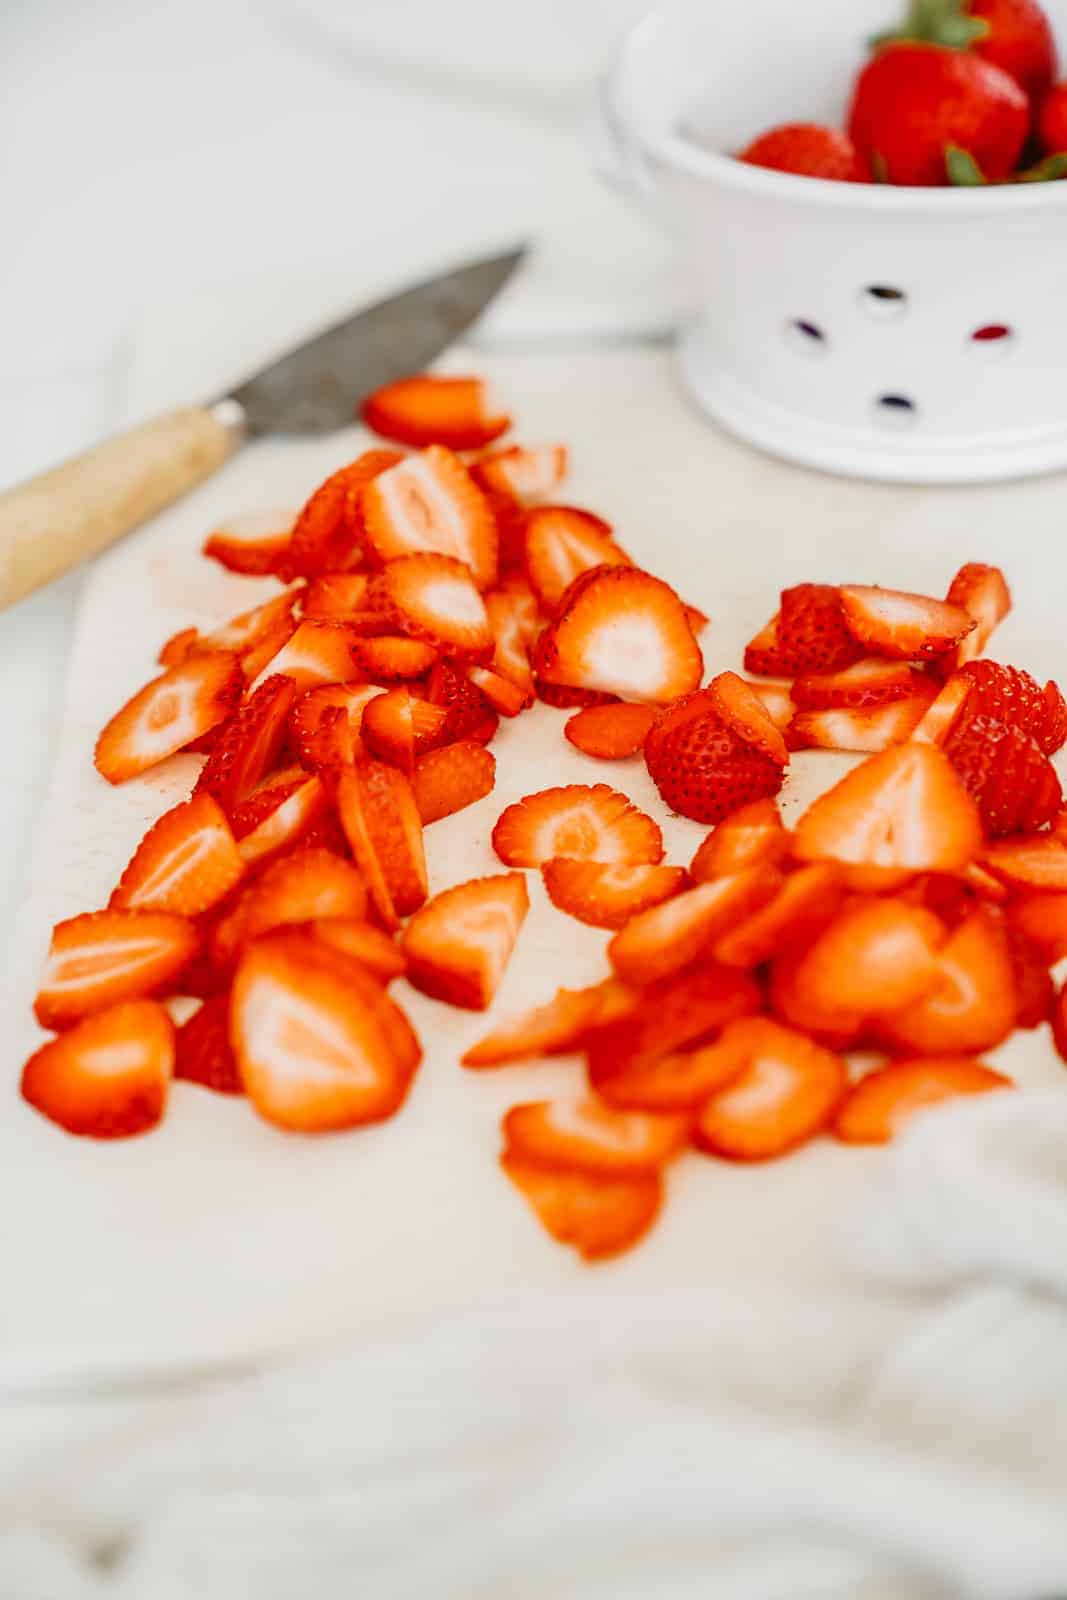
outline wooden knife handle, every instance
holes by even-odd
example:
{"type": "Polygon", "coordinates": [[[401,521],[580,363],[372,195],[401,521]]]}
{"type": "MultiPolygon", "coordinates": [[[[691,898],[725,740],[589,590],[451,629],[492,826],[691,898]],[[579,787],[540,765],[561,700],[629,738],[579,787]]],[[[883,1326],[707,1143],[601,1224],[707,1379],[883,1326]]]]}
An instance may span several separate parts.
{"type": "Polygon", "coordinates": [[[243,414],[236,402],[224,401],[211,408],[186,408],[141,424],[0,495],[0,607],[6,607],[106,547],[214,473],[234,451],[243,436],[243,414]]]}

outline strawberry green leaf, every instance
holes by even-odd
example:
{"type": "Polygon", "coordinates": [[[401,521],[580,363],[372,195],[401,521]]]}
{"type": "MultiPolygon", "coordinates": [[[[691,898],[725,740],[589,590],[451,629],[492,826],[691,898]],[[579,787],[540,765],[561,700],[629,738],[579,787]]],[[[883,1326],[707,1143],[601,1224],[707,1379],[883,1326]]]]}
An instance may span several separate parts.
{"type": "Polygon", "coordinates": [[[949,183],[953,186],[967,187],[984,186],[987,181],[973,156],[967,151],[958,146],[950,145],[945,147],[945,162],[949,183]]]}
{"type": "Polygon", "coordinates": [[[963,8],[963,0],[912,0],[904,25],[898,29],[886,31],[871,40],[872,48],[876,49],[891,43],[908,42],[931,43],[954,49],[967,49],[988,34],[989,26],[986,20],[970,16],[963,8]]]}
{"type": "Polygon", "coordinates": [[[1058,152],[1048,156],[1033,166],[1016,174],[1017,182],[1044,182],[1055,181],[1067,178],[1067,152],[1058,152]]]}

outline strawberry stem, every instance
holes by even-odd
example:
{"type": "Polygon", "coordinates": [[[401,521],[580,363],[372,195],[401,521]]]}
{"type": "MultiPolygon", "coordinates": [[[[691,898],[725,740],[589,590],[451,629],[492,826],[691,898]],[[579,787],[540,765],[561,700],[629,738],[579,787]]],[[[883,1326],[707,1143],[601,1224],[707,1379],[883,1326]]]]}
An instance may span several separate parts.
{"type": "Polygon", "coordinates": [[[1033,166],[1016,174],[1016,181],[1026,183],[1055,181],[1067,178],[1067,152],[1057,152],[1046,157],[1033,166]]]}
{"type": "Polygon", "coordinates": [[[945,149],[945,164],[950,185],[962,187],[984,186],[987,182],[972,154],[956,145],[948,145],[945,149]]]}
{"type": "Polygon", "coordinates": [[[898,29],[885,31],[870,40],[872,50],[897,42],[917,42],[930,43],[956,49],[967,49],[989,33],[989,25],[984,19],[972,17],[964,10],[965,0],[911,0],[904,24],[898,29]]]}

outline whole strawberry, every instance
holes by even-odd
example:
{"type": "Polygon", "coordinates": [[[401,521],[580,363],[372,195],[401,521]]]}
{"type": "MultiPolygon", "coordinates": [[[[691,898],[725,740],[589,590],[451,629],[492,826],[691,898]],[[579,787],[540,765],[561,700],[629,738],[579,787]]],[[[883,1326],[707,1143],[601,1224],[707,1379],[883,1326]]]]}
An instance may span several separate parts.
{"type": "Polygon", "coordinates": [[[999,68],[969,52],[926,44],[892,43],[881,47],[857,79],[849,120],[850,136],[875,170],[890,183],[907,186],[938,186],[948,183],[947,157],[953,148],[967,153],[988,182],[1007,179],[1017,166],[1029,129],[1030,103],[1016,81],[999,68]]]}
{"type": "Polygon", "coordinates": [[[841,130],[821,125],[796,123],[778,126],[763,133],[741,152],[739,159],[746,163],[796,175],[848,182],[872,182],[870,166],[856,149],[851,139],[841,130]]]}
{"type": "Polygon", "coordinates": [[[1067,152],[1067,82],[1062,82],[1052,88],[1041,104],[1038,120],[1038,133],[1043,148],[1050,153],[1067,152]]]}
{"type": "Polygon", "coordinates": [[[1018,82],[1035,103],[1048,91],[1057,71],[1057,51],[1050,22],[1038,0],[912,0],[904,27],[882,37],[879,43],[908,41],[930,43],[969,51],[1003,70],[1018,82]]]}

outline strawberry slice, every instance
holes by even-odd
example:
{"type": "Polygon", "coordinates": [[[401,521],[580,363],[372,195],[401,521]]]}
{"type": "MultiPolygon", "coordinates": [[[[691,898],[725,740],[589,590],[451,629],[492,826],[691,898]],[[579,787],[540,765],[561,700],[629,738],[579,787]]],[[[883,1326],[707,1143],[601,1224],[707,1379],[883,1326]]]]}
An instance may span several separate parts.
{"type": "Polygon", "coordinates": [[[1033,892],[1016,896],[1008,905],[1007,914],[1011,927],[1029,939],[1051,965],[1067,958],[1067,895],[1055,892],[1033,892]]]}
{"type": "Polygon", "coordinates": [[[1043,689],[1031,675],[1023,670],[989,661],[970,661],[959,672],[973,687],[967,702],[967,716],[984,715],[1029,735],[1043,752],[1050,756],[1057,751],[1067,735],[1067,708],[1057,684],[1051,680],[1043,689]]]}
{"type": "Polygon", "coordinates": [[[366,598],[367,607],[381,613],[392,632],[424,640],[441,652],[485,661],[491,656],[494,643],[485,603],[466,564],[451,557],[427,552],[394,559],[370,580],[366,598]]]}
{"type": "Polygon", "coordinates": [[[753,683],[749,682],[747,686],[760,700],[775,726],[781,732],[785,732],[792,720],[796,709],[791,692],[791,684],[753,683]]]}
{"type": "Polygon", "coordinates": [[[723,720],[709,691],[699,689],[663,709],[646,738],[644,750],[647,769],[666,804],[681,814],[700,822],[717,823],[742,805],[776,794],[783,783],[782,765],[745,742],[723,720]]]}
{"type": "Polygon", "coordinates": [[[422,823],[426,825],[462,810],[490,794],[495,784],[496,758],[480,744],[471,740],[465,740],[427,753],[415,762],[412,783],[416,806],[422,823]]]}
{"type": "Polygon", "coordinates": [[[274,767],[286,735],[287,723],[297,690],[295,681],[289,675],[275,675],[265,680],[247,699],[221,732],[198,778],[194,793],[212,795],[228,815],[249,795],[266,773],[274,767]]]}
{"type": "Polygon", "coordinates": [[[543,863],[542,876],[549,899],[561,911],[588,925],[608,929],[620,929],[634,916],[673,897],[686,886],[687,875],[684,869],[655,865],[606,865],[595,861],[555,858],[543,863]]]}
{"type": "Polygon", "coordinates": [[[939,953],[946,940],[946,929],[931,910],[896,899],[858,897],[844,907],[806,951],[795,973],[795,986],[804,1006],[830,1013],[837,1004],[849,1014],[865,1015],[897,1010],[918,1000],[934,986],[940,976],[939,953]]]}
{"type": "Polygon", "coordinates": [[[1063,1062],[1067,1063],[1067,985],[1066,983],[1056,996],[1051,1015],[1053,1039],[1057,1052],[1063,1062]]]}
{"type": "Polygon", "coordinates": [[[848,1013],[836,1000],[831,1008],[817,1008],[812,1005],[810,996],[800,989],[796,980],[805,955],[803,942],[794,939],[784,951],[776,956],[770,968],[768,998],[771,1011],[786,1025],[805,1034],[824,1047],[834,1050],[858,1049],[866,1018],[856,1013],[848,1013]]]}
{"type": "Polygon", "coordinates": [[[580,1171],[596,1176],[640,1176],[658,1171],[684,1148],[689,1132],[688,1116],[620,1111],[591,1096],[582,1099],[532,1102],[511,1107],[502,1123],[506,1152],[536,1165],[558,1171],[580,1171]]]}
{"type": "Polygon", "coordinates": [[[578,578],[563,597],[559,617],[540,639],[537,661],[537,675],[551,683],[616,695],[632,701],[666,703],[698,687],[704,662],[677,594],[666,584],[635,567],[598,567],[578,578]]]}
{"type": "Polygon", "coordinates": [[[789,755],[784,739],[762,701],[739,675],[728,671],[715,676],[707,687],[710,704],[730,730],[745,744],[782,767],[788,765],[789,755]]]}
{"type": "Polygon", "coordinates": [[[360,676],[377,684],[391,684],[421,677],[433,667],[437,659],[437,650],[427,642],[401,636],[385,635],[354,638],[351,647],[351,654],[354,676],[360,676]]]}
{"type": "Polygon", "coordinates": [[[500,1156],[501,1169],[527,1202],[547,1232],[559,1242],[574,1247],[584,1260],[591,1262],[611,1257],[632,1248],[651,1228],[662,1206],[662,1184],[658,1172],[639,1177],[607,1178],[580,1172],[558,1172],[521,1159],[508,1150],[500,1156]]]}
{"type": "Polygon", "coordinates": [[[696,1120],[693,1138],[698,1147],[712,1154],[741,1162],[774,1159],[806,1142],[828,1126],[848,1086],[848,1069],[840,1056],[799,1033],[764,1018],[751,1018],[733,1023],[722,1043],[743,1066],[738,1076],[711,1097],[696,1120]]]}
{"type": "Polygon", "coordinates": [[[207,997],[199,1008],[175,1033],[174,1058],[174,1078],[199,1084],[218,1093],[233,1095],[244,1095],[244,1086],[230,1042],[229,1027],[230,997],[227,991],[207,997]]]}
{"type": "Polygon", "coordinates": [[[659,826],[624,795],[604,784],[592,786],[574,784],[538,791],[503,810],[492,832],[492,846],[500,859],[508,866],[537,867],[557,856],[623,866],[659,863],[664,852],[659,826]]]}
{"type": "Polygon", "coordinates": [[[376,693],[365,705],[362,722],[363,743],[374,756],[398,768],[410,777],[417,759],[440,743],[449,716],[445,709],[417,696],[406,687],[399,686],[382,693],[376,693]]]}
{"type": "Polygon", "coordinates": [[[306,690],[317,685],[351,681],[360,675],[353,658],[354,646],[365,643],[346,623],[306,620],[301,622],[284,645],[263,667],[260,675],[249,685],[254,693],[266,679],[264,675],[290,677],[298,688],[306,690]]]}
{"type": "Polygon", "coordinates": [[[699,883],[737,873],[747,867],[761,864],[776,865],[789,850],[790,836],[784,827],[775,801],[768,798],[745,805],[730,814],[711,831],[697,850],[689,870],[693,883],[699,883]]]}
{"type": "MultiPolygon", "coordinates": [[[[398,1060],[388,1029],[373,997],[352,980],[361,973],[357,964],[311,938],[286,933],[255,941],[244,952],[234,982],[231,1015],[231,1034],[240,1074],[255,1110],[268,1121],[286,1130],[317,1132],[346,1128],[383,1120],[394,1114],[403,1102],[413,1074],[398,1060]]],[[[370,989],[380,992],[372,979],[370,989]]]]}
{"type": "Polygon", "coordinates": [[[311,930],[316,938],[342,951],[348,956],[357,961],[380,983],[387,984],[406,971],[406,961],[403,953],[391,937],[370,923],[358,918],[332,916],[312,921],[311,930]]]}
{"type": "Polygon", "coordinates": [[[551,682],[540,676],[541,643],[549,643],[550,630],[546,628],[535,644],[531,660],[534,673],[534,691],[537,699],[543,703],[561,709],[596,707],[616,703],[618,696],[551,682]]]}
{"type": "Polygon", "coordinates": [[[833,672],[854,663],[863,653],[846,626],[839,591],[832,586],[804,583],[782,591],[779,611],[745,649],[744,668],[758,676],[791,676],[807,672],[833,672]]]}
{"type": "Polygon", "coordinates": [[[839,868],[827,862],[799,868],[788,876],[773,897],[719,937],[711,948],[714,959],[728,966],[751,968],[798,947],[806,947],[829,922],[839,907],[845,892],[839,868]]]}
{"type": "Polygon", "coordinates": [[[197,916],[219,902],[239,881],[246,867],[224,813],[212,796],[203,793],[167,812],[149,829],[131,859],[108,903],[111,908],[168,911],[185,916],[197,916]]]}
{"type": "Polygon", "coordinates": [[[434,705],[442,706],[448,712],[448,719],[442,730],[441,743],[448,744],[461,740],[488,743],[496,733],[498,726],[498,715],[485,697],[453,663],[442,659],[434,665],[426,682],[425,697],[434,705]]]}
{"type": "Polygon", "coordinates": [[[570,506],[541,506],[530,512],[525,519],[525,570],[531,588],[543,612],[550,617],[555,615],[564,595],[576,578],[588,571],[603,566],[633,566],[630,557],[613,539],[611,525],[593,513],[570,506]]]}
{"type": "Polygon", "coordinates": [[[205,556],[216,561],[228,570],[241,575],[264,576],[273,573],[287,549],[295,518],[292,512],[265,511],[232,518],[215,528],[205,541],[203,551],[205,556]]]}
{"type": "Polygon", "coordinates": [[[791,696],[799,710],[868,709],[907,699],[923,692],[929,682],[924,675],[906,663],[874,658],[864,658],[836,672],[800,674],[792,685],[791,696]]]}
{"type": "Polygon", "coordinates": [[[145,998],[169,986],[197,951],[198,935],[188,919],[164,912],[109,910],[78,915],[55,925],[41,983],[34,1005],[35,1016],[44,1028],[63,1029],[87,1015],[126,1000],[145,998]]]}
{"type": "Polygon", "coordinates": [[[977,627],[974,618],[961,606],[936,600],[926,596],[866,585],[841,586],[839,591],[846,625],[853,638],[870,653],[895,659],[912,660],[940,656],[955,646],[977,627]]]}
{"type": "Polygon", "coordinates": [[[793,749],[815,748],[860,753],[877,753],[908,740],[924,718],[934,696],[935,689],[932,683],[922,694],[883,705],[859,709],[839,709],[798,712],[789,727],[790,742],[793,749]]]}
{"type": "Polygon", "coordinates": [[[241,858],[247,866],[252,866],[289,847],[308,834],[309,830],[324,817],[327,805],[326,792],[319,778],[313,776],[295,785],[264,791],[235,809],[233,826],[241,858]]]}
{"type": "Polygon", "coordinates": [[[1032,738],[1014,728],[983,715],[966,715],[957,720],[944,743],[944,752],[961,783],[976,804],[983,825],[992,838],[1016,832],[1034,832],[1049,822],[1063,804],[1061,785],[1055,769],[1032,738]]]}
{"type": "Polygon", "coordinates": [[[412,917],[402,938],[410,982],[422,992],[461,1008],[484,1011],[491,1004],[530,906],[524,875],[514,872],[472,880],[437,895],[412,917]]]}
{"type": "Polygon", "coordinates": [[[925,712],[922,719],[912,732],[911,738],[915,741],[943,746],[948,735],[966,706],[970,704],[972,693],[970,681],[959,672],[948,678],[925,712]]]}
{"type": "Polygon", "coordinates": [[[461,1064],[470,1068],[487,1068],[513,1062],[568,1053],[578,1048],[590,1026],[605,1020],[621,999],[627,1004],[631,998],[616,981],[609,979],[600,984],[578,990],[560,989],[550,1001],[507,1020],[467,1050],[461,1064]]]}
{"type": "Polygon", "coordinates": [[[361,872],[351,863],[325,848],[308,846],[269,864],[215,928],[212,944],[212,956],[220,970],[228,969],[248,942],[277,928],[335,916],[362,919],[367,911],[367,887],[361,872]]]}
{"type": "Polygon", "coordinates": [[[346,621],[365,610],[365,599],[369,581],[368,574],[360,572],[325,573],[312,579],[304,592],[302,611],[304,617],[312,620],[346,621]]]}
{"type": "Polygon", "coordinates": [[[1055,987],[1045,958],[1038,946],[1011,923],[1006,922],[1005,927],[1015,984],[1017,1005],[1016,1027],[1026,1029],[1037,1028],[1053,1014],[1055,987]]]}
{"type": "Polygon", "coordinates": [[[1042,890],[1067,891],[1067,842],[1050,832],[1030,835],[1022,835],[990,846],[983,859],[985,863],[997,876],[1010,884],[1042,890]]]}
{"type": "Polygon", "coordinates": [[[241,669],[247,684],[254,684],[261,678],[269,664],[277,658],[297,630],[298,623],[291,617],[282,621],[256,643],[242,653],[240,657],[241,669]]]}
{"type": "Polygon", "coordinates": [[[362,557],[364,537],[361,498],[365,484],[404,459],[397,451],[379,449],[369,451],[330,476],[316,489],[297,517],[288,543],[277,564],[276,570],[287,579],[342,573],[359,563],[362,557]]]}
{"type": "Polygon", "coordinates": [[[163,1114],[174,1063],[174,1028],[166,1011],[157,1003],[142,1000],[116,1004],[89,1017],[36,1051],[23,1066],[20,1093],[31,1106],[73,1135],[103,1139],[130,1137],[156,1126],[163,1114]]]}
{"type": "Polygon", "coordinates": [[[197,628],[187,628],[178,631],[167,639],[157,655],[157,662],[167,668],[179,665],[193,655],[202,653],[200,648],[201,640],[197,628]]]}
{"type": "Polygon", "coordinates": [[[624,982],[642,987],[676,972],[697,959],[720,934],[774,896],[782,880],[774,867],[756,866],[733,875],[701,884],[634,916],[610,942],[607,953],[616,973],[624,982]]]}
{"type": "Polygon", "coordinates": [[[963,869],[982,844],[979,813],[945,755],[933,745],[908,743],[870,757],[814,802],[797,823],[794,838],[794,855],[800,860],[834,860],[848,864],[926,871],[956,872],[963,869]]]}
{"type": "Polygon", "coordinates": [[[1011,1079],[974,1060],[957,1056],[920,1058],[895,1062],[869,1073],[851,1088],[834,1117],[833,1132],[845,1143],[887,1144],[920,1112],[947,1100],[1015,1086],[1011,1079]]]}
{"type": "Polygon", "coordinates": [[[615,760],[637,755],[642,749],[647,735],[658,713],[653,705],[618,703],[588,707],[569,718],[564,728],[564,734],[568,741],[585,754],[597,759],[615,760]]]}
{"type": "Polygon", "coordinates": [[[493,586],[498,568],[498,534],[491,507],[460,460],[451,450],[434,444],[376,477],[363,491],[362,502],[368,548],[377,562],[384,563],[403,556],[427,551],[459,559],[469,567],[480,590],[493,586]]]}
{"type": "Polygon", "coordinates": [[[616,1074],[712,1040],[731,1020],[760,1010],[762,994],[749,974],[707,960],[663,980],[649,984],[633,999],[632,992],[619,985],[622,995],[630,997],[614,1016],[610,1011],[587,1028],[585,1043],[590,1080],[599,1093],[616,1074]]]}
{"type": "Polygon", "coordinates": [[[515,445],[492,452],[478,459],[471,467],[472,476],[482,489],[495,494],[508,497],[521,504],[529,504],[546,498],[565,478],[568,468],[568,448],[562,444],[526,447],[515,445]]]}
{"type": "Polygon", "coordinates": [[[362,752],[362,726],[366,708],[381,694],[377,686],[360,684],[321,685],[305,692],[296,699],[289,716],[289,732],[292,743],[304,767],[314,772],[335,772],[339,767],[352,764],[362,752]]]}
{"type": "Polygon", "coordinates": [[[485,596],[485,607],[494,642],[493,670],[522,690],[526,699],[532,698],[533,674],[529,656],[529,647],[534,635],[530,627],[529,607],[536,605],[530,592],[508,588],[495,590],[485,596]]]}
{"type": "Polygon", "coordinates": [[[159,660],[163,665],[175,665],[195,654],[225,651],[242,656],[276,634],[290,622],[298,595],[296,589],[290,589],[266,602],[242,613],[208,635],[202,637],[195,628],[184,630],[169,640],[160,653],[159,660]]]}
{"type": "Polygon", "coordinates": [[[510,718],[516,716],[527,706],[529,697],[523,690],[509,679],[486,667],[471,666],[468,670],[469,679],[497,713],[510,718]]]}
{"type": "Polygon", "coordinates": [[[734,1023],[727,1026],[719,1040],[690,1051],[670,1054],[651,1061],[640,1061],[604,1080],[598,1089],[604,1100],[614,1108],[659,1113],[696,1113],[714,1093],[745,1071],[745,1061],[729,1040],[734,1023]]]}
{"type": "Polygon", "coordinates": [[[150,682],[119,710],[99,735],[94,752],[95,767],[107,781],[116,784],[137,776],[198,739],[230,715],[245,685],[238,658],[230,653],[216,652],[188,659],[150,682]]]}
{"type": "Polygon", "coordinates": [[[1014,1029],[1018,1002],[1011,955],[1003,925],[994,911],[981,905],[950,936],[939,954],[939,974],[935,985],[917,1001],[881,1019],[878,1032],[896,1053],[929,1055],[978,1053],[998,1046],[1014,1029]]]}
{"type": "Polygon", "coordinates": [[[1011,595],[1003,573],[999,568],[981,563],[968,563],[961,567],[951,582],[946,597],[947,603],[962,608],[973,620],[976,626],[957,645],[952,664],[958,666],[980,655],[999,622],[1010,612],[1012,604],[1011,595]]]}
{"type": "Polygon", "coordinates": [[[337,786],[337,809],[356,861],[364,875],[379,919],[388,931],[395,931],[399,917],[407,916],[424,904],[428,890],[421,822],[410,782],[401,772],[384,763],[366,760],[342,774],[337,786]]]}
{"type": "Polygon", "coordinates": [[[381,436],[413,446],[443,445],[455,450],[482,449],[510,427],[510,417],[493,409],[485,381],[476,377],[454,377],[422,373],[392,382],[378,389],[363,402],[360,413],[365,424],[381,436]]]}

